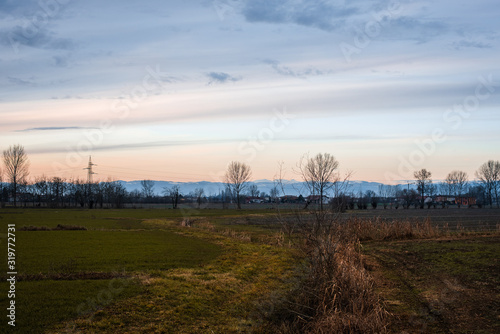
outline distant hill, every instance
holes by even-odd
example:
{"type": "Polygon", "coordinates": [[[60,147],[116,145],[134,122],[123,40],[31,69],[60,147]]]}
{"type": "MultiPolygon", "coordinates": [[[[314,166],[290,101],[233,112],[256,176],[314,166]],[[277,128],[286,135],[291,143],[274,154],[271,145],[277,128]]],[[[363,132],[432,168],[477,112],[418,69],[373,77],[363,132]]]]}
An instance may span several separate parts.
{"type": "MultiPolygon", "coordinates": [[[[191,182],[153,181],[155,182],[154,191],[157,194],[162,194],[164,188],[169,188],[175,185],[179,186],[182,194],[186,195],[198,188],[203,188],[206,195],[213,195],[217,194],[224,189],[224,184],[221,182],[211,182],[207,181],[191,182]]],[[[357,194],[361,191],[364,192],[371,190],[378,194],[379,186],[384,183],[361,181],[350,181],[349,183],[347,192],[357,194]]],[[[307,188],[303,182],[294,180],[287,180],[283,182],[283,188],[286,195],[309,195],[307,188]]],[[[262,180],[257,180],[250,183],[257,185],[259,191],[269,194],[275,185],[273,181],[264,179],[262,180]]],[[[128,191],[141,190],[141,180],[135,181],[120,181],[128,191]]],[[[280,196],[283,192],[279,188],[280,196]]]]}

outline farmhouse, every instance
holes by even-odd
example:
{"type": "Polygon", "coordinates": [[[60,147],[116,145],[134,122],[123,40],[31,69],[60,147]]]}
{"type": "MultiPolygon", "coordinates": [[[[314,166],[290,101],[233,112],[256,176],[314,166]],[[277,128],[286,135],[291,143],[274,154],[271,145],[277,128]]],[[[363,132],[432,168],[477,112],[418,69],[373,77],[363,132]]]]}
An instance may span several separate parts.
{"type": "Polygon", "coordinates": [[[442,203],[446,203],[467,206],[476,205],[478,200],[474,197],[466,196],[456,197],[448,195],[440,195],[435,198],[435,202],[442,203]]]}
{"type": "Polygon", "coordinates": [[[299,197],[292,195],[284,195],[279,198],[281,203],[297,203],[299,201],[299,197]]]}
{"type": "MultiPolygon", "coordinates": [[[[321,196],[319,195],[311,195],[305,198],[308,203],[312,203],[319,204],[320,202],[320,200],[321,196]]],[[[322,199],[322,203],[324,204],[328,204],[329,200],[329,197],[325,195],[323,195],[322,199]]]]}
{"type": "Polygon", "coordinates": [[[264,199],[260,197],[247,196],[245,199],[245,203],[247,204],[254,203],[264,203],[264,199]]]}

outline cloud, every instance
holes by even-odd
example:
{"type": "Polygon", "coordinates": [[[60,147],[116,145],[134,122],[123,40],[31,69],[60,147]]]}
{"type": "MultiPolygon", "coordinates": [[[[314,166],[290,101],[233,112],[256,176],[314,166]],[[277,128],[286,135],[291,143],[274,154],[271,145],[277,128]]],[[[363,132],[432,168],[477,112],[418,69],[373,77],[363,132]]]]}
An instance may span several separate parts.
{"type": "Polygon", "coordinates": [[[21,130],[17,130],[14,132],[22,132],[41,131],[51,131],[70,130],[76,130],[89,129],[93,129],[95,128],[85,127],[73,126],[70,126],[66,127],[41,127],[29,128],[21,130]]]}
{"type": "Polygon", "coordinates": [[[36,83],[32,80],[27,80],[15,77],[9,76],[7,78],[9,83],[13,85],[24,86],[36,86],[36,83]]]}
{"type": "Polygon", "coordinates": [[[207,77],[212,80],[207,84],[221,83],[234,82],[240,81],[243,78],[239,77],[234,77],[226,73],[222,72],[211,72],[207,74],[207,77]]]}
{"type": "MultiPolygon", "coordinates": [[[[149,148],[168,147],[193,146],[206,145],[210,145],[237,142],[242,141],[238,139],[201,139],[197,140],[186,141],[172,140],[165,140],[142,142],[127,143],[119,144],[97,145],[91,148],[95,152],[100,151],[108,151],[129,150],[149,148]]],[[[29,149],[31,153],[56,153],[67,152],[67,148],[60,145],[59,143],[52,145],[48,145],[38,148],[29,149]]]]}
{"type": "Polygon", "coordinates": [[[441,21],[424,19],[407,16],[399,16],[401,17],[394,18],[389,21],[389,27],[384,30],[384,34],[401,39],[406,39],[415,40],[420,43],[424,43],[436,37],[445,33],[449,30],[447,25],[441,21]]]}
{"type": "Polygon", "coordinates": [[[9,29],[0,30],[0,44],[11,47],[17,50],[20,45],[36,48],[43,49],[66,50],[71,50],[75,49],[75,45],[72,40],[65,38],[56,38],[53,33],[44,28],[31,27],[29,28],[17,25],[9,29]]]}
{"type": "Polygon", "coordinates": [[[342,19],[354,15],[358,12],[357,8],[350,6],[336,6],[329,1],[321,0],[310,0],[306,1],[294,0],[247,0],[243,7],[242,13],[246,20],[250,22],[283,23],[289,23],[316,28],[327,31],[333,30],[337,28],[341,25],[342,19]]]}
{"type": "Polygon", "coordinates": [[[6,14],[19,16],[20,15],[26,15],[27,12],[37,8],[38,8],[37,1],[33,0],[5,0],[0,2],[0,13],[4,13],[6,14]]]}
{"type": "Polygon", "coordinates": [[[465,48],[474,48],[485,49],[492,48],[492,46],[493,45],[480,42],[464,40],[460,40],[460,41],[452,43],[453,47],[457,50],[459,50],[465,48]]]}
{"type": "Polygon", "coordinates": [[[70,58],[70,55],[56,55],[52,57],[54,62],[54,65],[57,67],[68,67],[70,58]]]}
{"type": "Polygon", "coordinates": [[[63,17],[63,12],[65,8],[65,4],[59,1],[8,0],[0,2],[0,17],[4,16],[2,27],[0,30],[0,44],[12,47],[16,53],[20,45],[25,46],[42,49],[69,50],[73,50],[75,46],[73,41],[67,38],[58,38],[55,32],[48,29],[53,26],[53,22],[63,17]]]}
{"type": "MultiPolygon", "coordinates": [[[[92,147],[92,151],[96,152],[103,151],[140,150],[138,149],[173,147],[200,146],[226,144],[231,144],[235,143],[240,144],[246,142],[247,139],[235,136],[231,138],[226,138],[210,139],[204,138],[189,140],[164,140],[137,142],[132,142],[116,144],[103,144],[92,147]]],[[[295,142],[343,141],[383,140],[399,138],[394,135],[342,135],[319,134],[317,135],[306,135],[278,138],[273,139],[274,142],[280,142],[284,143],[295,142]]],[[[53,145],[47,145],[43,147],[30,149],[30,153],[56,153],[67,152],[68,148],[57,143],[53,145]]]]}
{"type": "Polygon", "coordinates": [[[285,76],[290,76],[300,78],[304,78],[308,76],[314,76],[325,75],[333,72],[330,70],[321,70],[311,67],[301,70],[293,69],[287,66],[281,65],[277,60],[269,59],[265,59],[263,62],[270,65],[278,74],[285,76]]]}

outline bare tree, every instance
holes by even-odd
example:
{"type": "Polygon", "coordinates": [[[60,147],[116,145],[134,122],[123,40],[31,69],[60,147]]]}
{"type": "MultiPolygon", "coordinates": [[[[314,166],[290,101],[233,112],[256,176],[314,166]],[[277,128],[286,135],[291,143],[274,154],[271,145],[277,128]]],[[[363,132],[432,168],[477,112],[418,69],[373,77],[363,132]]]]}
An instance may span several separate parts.
{"type": "Polygon", "coordinates": [[[108,179],[106,188],[106,194],[108,201],[111,205],[113,207],[119,208],[123,207],[124,202],[127,195],[127,192],[125,188],[121,183],[117,181],[113,181],[110,179],[108,179]]]}
{"type": "Polygon", "coordinates": [[[26,153],[23,146],[19,145],[9,146],[9,149],[3,151],[3,158],[7,180],[10,182],[14,199],[14,206],[18,205],[17,204],[17,189],[19,184],[25,182],[29,174],[29,168],[30,164],[26,153]]]}
{"type": "Polygon", "coordinates": [[[172,205],[173,209],[177,209],[179,201],[180,195],[180,187],[177,185],[175,185],[170,188],[166,187],[165,187],[163,192],[164,192],[165,195],[170,197],[172,202],[172,205]]]}
{"type": "Polygon", "coordinates": [[[66,189],[66,187],[65,180],[59,177],[54,177],[48,182],[48,186],[50,193],[52,205],[53,207],[57,207],[60,205],[58,204],[63,204],[63,200],[66,189]]]}
{"type": "MultiPolygon", "coordinates": [[[[47,201],[48,190],[48,186],[47,179],[45,175],[41,175],[43,176],[37,177],[35,179],[34,186],[34,190],[36,197],[38,201],[38,206],[41,206],[42,201],[47,201]]],[[[48,203],[45,204],[48,206],[48,203]]]]}
{"type": "Polygon", "coordinates": [[[229,165],[224,177],[224,181],[230,190],[232,195],[236,200],[238,209],[241,209],[241,200],[240,196],[243,191],[248,187],[248,183],[251,177],[251,172],[250,168],[247,164],[239,162],[233,161],[229,165]]]}
{"type": "Polygon", "coordinates": [[[438,183],[438,189],[441,195],[450,195],[453,191],[452,186],[445,181],[443,182],[438,183]]]}
{"type": "Polygon", "coordinates": [[[424,206],[424,197],[425,195],[428,191],[428,187],[432,184],[432,180],[431,179],[432,173],[426,170],[426,169],[422,169],[419,171],[414,172],[414,176],[416,180],[417,188],[419,192],[421,197],[421,201],[420,206],[422,209],[424,206]]]}
{"type": "Polygon", "coordinates": [[[339,177],[337,171],[339,163],[331,154],[327,153],[322,154],[320,153],[312,158],[305,154],[301,159],[298,165],[299,171],[308,188],[312,195],[319,195],[320,210],[323,210],[323,198],[326,194],[328,190],[332,188],[335,183],[339,181],[339,177]]]}
{"type": "Polygon", "coordinates": [[[142,192],[144,197],[146,201],[151,200],[154,194],[154,181],[150,180],[142,180],[141,182],[142,192]]]}
{"type": "Polygon", "coordinates": [[[198,210],[201,206],[201,204],[203,200],[204,196],[204,189],[202,188],[196,188],[194,192],[194,196],[195,195],[198,207],[198,210]]]}
{"type": "Polygon", "coordinates": [[[260,193],[259,189],[258,191],[258,186],[254,184],[252,184],[251,186],[250,184],[249,191],[249,195],[252,197],[259,197],[260,193]]]}
{"type": "Polygon", "coordinates": [[[3,172],[0,168],[0,208],[2,208],[4,207],[3,198],[3,187],[4,189],[3,180],[3,172]]]}
{"type": "Polygon", "coordinates": [[[382,202],[384,209],[388,208],[387,207],[387,200],[388,186],[381,184],[378,187],[378,194],[382,202]]]}
{"type": "MultiPolygon", "coordinates": [[[[466,191],[468,183],[468,176],[466,172],[460,171],[453,171],[447,175],[445,181],[448,186],[448,188],[454,196],[460,198],[466,191]]],[[[460,200],[455,199],[459,209],[461,204],[460,200]]]]}
{"type": "Polygon", "coordinates": [[[498,193],[500,185],[500,161],[489,160],[489,161],[480,166],[480,167],[476,172],[476,176],[484,186],[491,208],[493,205],[493,195],[495,195],[496,201],[498,207],[500,205],[498,201],[498,193]]]}
{"type": "Polygon", "coordinates": [[[270,198],[272,202],[277,203],[279,195],[279,192],[278,187],[274,186],[270,191],[270,198]]]}
{"type": "Polygon", "coordinates": [[[427,186],[426,192],[429,197],[426,203],[427,203],[428,210],[429,208],[435,204],[434,202],[434,198],[436,194],[437,196],[438,186],[432,183],[427,186]]]}

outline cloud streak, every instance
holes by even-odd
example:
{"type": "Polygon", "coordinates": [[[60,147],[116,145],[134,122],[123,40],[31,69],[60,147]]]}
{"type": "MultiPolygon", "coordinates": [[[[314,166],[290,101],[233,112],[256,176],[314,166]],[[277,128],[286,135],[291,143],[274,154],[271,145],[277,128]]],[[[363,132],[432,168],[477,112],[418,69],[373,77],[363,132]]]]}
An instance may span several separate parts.
{"type": "Polygon", "coordinates": [[[213,84],[222,84],[230,82],[236,82],[242,80],[242,78],[240,77],[235,77],[227,73],[221,72],[211,72],[206,75],[210,80],[208,84],[210,85],[213,84]]]}
{"type": "Polygon", "coordinates": [[[358,13],[358,8],[351,6],[337,6],[328,1],[320,0],[301,1],[293,0],[250,0],[246,1],[242,9],[242,14],[248,22],[259,22],[279,24],[294,24],[309,27],[316,28],[327,31],[331,31],[336,29],[341,25],[342,19],[350,17],[358,13]]]}
{"type": "Polygon", "coordinates": [[[452,44],[453,46],[456,50],[460,50],[466,48],[470,48],[487,49],[491,49],[492,45],[488,43],[485,43],[477,41],[464,40],[460,40],[460,41],[455,42],[452,44]]]}
{"type": "Polygon", "coordinates": [[[297,70],[299,69],[293,69],[287,66],[281,65],[279,61],[271,59],[266,59],[262,62],[269,65],[275,70],[275,72],[281,75],[299,78],[305,78],[309,76],[317,76],[330,74],[334,71],[330,70],[322,70],[312,67],[308,67],[305,69],[297,70]]]}
{"type": "Polygon", "coordinates": [[[52,131],[71,130],[75,130],[92,129],[96,129],[92,127],[67,126],[65,127],[59,127],[55,126],[53,127],[37,127],[24,129],[20,130],[16,130],[15,132],[25,132],[44,131],[52,131]]]}

